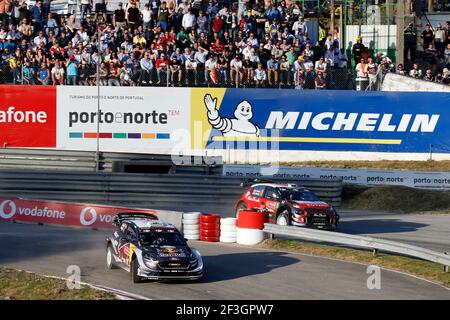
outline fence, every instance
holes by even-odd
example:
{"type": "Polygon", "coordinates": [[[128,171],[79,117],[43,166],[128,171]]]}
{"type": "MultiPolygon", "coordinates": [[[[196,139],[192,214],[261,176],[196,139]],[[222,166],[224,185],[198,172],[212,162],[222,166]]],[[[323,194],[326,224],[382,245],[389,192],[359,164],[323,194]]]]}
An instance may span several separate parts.
{"type": "Polygon", "coordinates": [[[315,241],[338,244],[353,247],[369,249],[371,250],[389,252],[418,258],[430,261],[444,265],[444,270],[448,272],[448,268],[450,265],[450,255],[433,251],[419,247],[391,241],[362,236],[352,235],[341,233],[307,229],[290,226],[280,226],[266,223],[263,230],[268,233],[277,235],[290,236],[311,241],[315,241]]]}
{"type": "MultiPolygon", "coordinates": [[[[225,206],[232,209],[245,189],[240,187],[241,179],[217,176],[154,174],[110,173],[79,173],[55,171],[28,171],[0,170],[0,195],[6,197],[19,197],[29,199],[61,200],[66,201],[137,205],[143,207],[163,207],[176,210],[179,206],[202,208],[206,206],[210,209],[225,206]]],[[[323,200],[335,206],[341,205],[342,179],[292,179],[291,182],[304,186],[315,193],[323,200]]],[[[276,178],[275,181],[284,181],[276,178]]]]}

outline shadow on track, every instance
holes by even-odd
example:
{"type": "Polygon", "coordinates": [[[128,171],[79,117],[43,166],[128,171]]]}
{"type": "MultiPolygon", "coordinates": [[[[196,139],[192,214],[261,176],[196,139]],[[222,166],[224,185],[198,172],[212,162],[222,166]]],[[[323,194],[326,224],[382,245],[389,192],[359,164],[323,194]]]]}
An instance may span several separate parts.
{"type": "Polygon", "coordinates": [[[408,232],[412,232],[416,231],[420,228],[428,226],[427,224],[420,223],[408,222],[396,219],[373,219],[368,220],[364,220],[342,221],[338,228],[338,232],[353,234],[391,233],[408,232]]]}

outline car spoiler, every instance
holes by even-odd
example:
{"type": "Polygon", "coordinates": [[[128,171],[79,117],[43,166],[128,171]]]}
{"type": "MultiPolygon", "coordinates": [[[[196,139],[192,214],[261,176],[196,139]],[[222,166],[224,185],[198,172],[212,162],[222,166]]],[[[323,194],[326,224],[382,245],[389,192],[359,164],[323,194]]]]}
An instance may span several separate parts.
{"type": "Polygon", "coordinates": [[[273,180],[261,178],[250,179],[252,178],[245,178],[240,184],[241,187],[245,187],[245,188],[257,183],[277,183],[273,181],[273,180]]]}
{"type": "Polygon", "coordinates": [[[117,225],[121,223],[123,220],[132,219],[146,219],[157,220],[158,218],[153,214],[142,212],[122,212],[124,213],[119,213],[115,216],[114,216],[112,221],[113,225],[117,225]]]}

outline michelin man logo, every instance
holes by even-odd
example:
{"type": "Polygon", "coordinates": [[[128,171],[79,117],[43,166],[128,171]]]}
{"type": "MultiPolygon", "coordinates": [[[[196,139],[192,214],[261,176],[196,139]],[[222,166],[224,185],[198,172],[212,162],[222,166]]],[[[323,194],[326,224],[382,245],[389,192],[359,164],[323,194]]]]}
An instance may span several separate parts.
{"type": "Polygon", "coordinates": [[[2,217],[4,219],[8,219],[14,216],[17,210],[16,205],[13,201],[9,200],[4,200],[0,205],[0,217],[2,217]],[[5,209],[8,204],[9,208],[8,212],[9,213],[5,212],[5,209]]]}
{"type": "Polygon", "coordinates": [[[208,112],[207,114],[209,122],[213,128],[222,132],[223,136],[232,137],[252,136],[259,137],[260,135],[260,128],[250,121],[253,116],[252,107],[248,101],[244,100],[238,104],[234,112],[234,118],[231,119],[227,118],[222,118],[219,114],[216,108],[217,104],[217,98],[213,99],[210,94],[206,94],[204,98],[204,102],[208,112]]]}
{"type": "Polygon", "coordinates": [[[97,214],[95,209],[91,207],[87,207],[83,209],[80,214],[80,223],[85,226],[88,226],[93,224],[97,219],[97,214]],[[91,219],[86,220],[86,215],[88,212],[91,217],[89,218],[91,219]]]}

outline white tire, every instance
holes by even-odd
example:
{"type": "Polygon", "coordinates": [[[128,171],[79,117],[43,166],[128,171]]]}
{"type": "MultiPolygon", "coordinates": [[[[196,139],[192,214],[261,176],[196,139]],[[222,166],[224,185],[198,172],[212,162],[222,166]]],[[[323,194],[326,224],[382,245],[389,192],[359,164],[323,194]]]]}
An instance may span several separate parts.
{"type": "Polygon", "coordinates": [[[237,228],[237,235],[236,240],[238,244],[249,245],[255,245],[263,241],[264,239],[264,231],[257,229],[237,228]]]}
{"type": "Polygon", "coordinates": [[[219,239],[220,242],[227,243],[235,243],[236,241],[236,237],[225,237],[221,236],[219,239]]]}
{"type": "Polygon", "coordinates": [[[200,240],[200,235],[184,235],[184,238],[190,240],[200,240]]]}
{"type": "Polygon", "coordinates": [[[186,220],[184,219],[182,221],[184,226],[185,225],[198,225],[199,223],[199,219],[186,220]]]}
{"type": "Polygon", "coordinates": [[[230,225],[235,226],[237,221],[237,219],[235,218],[221,218],[220,221],[221,226],[228,225],[230,225]]]}
{"type": "Polygon", "coordinates": [[[237,227],[234,225],[221,225],[220,228],[221,231],[226,232],[235,232],[237,231],[237,227]]]}
{"type": "Polygon", "coordinates": [[[199,212],[188,212],[183,214],[183,219],[186,220],[199,220],[200,216],[201,213],[199,212]]]}
{"type": "Polygon", "coordinates": [[[187,224],[183,226],[183,230],[200,230],[200,226],[199,224],[195,224],[189,225],[191,224],[187,224]]]}
{"type": "Polygon", "coordinates": [[[227,237],[232,237],[236,238],[237,236],[237,232],[236,230],[234,231],[221,231],[220,237],[221,236],[225,237],[229,238],[227,237]]]}
{"type": "Polygon", "coordinates": [[[185,235],[195,236],[199,236],[200,235],[200,231],[198,230],[184,230],[183,233],[185,235]]]}

